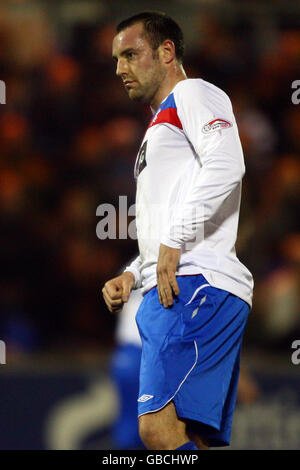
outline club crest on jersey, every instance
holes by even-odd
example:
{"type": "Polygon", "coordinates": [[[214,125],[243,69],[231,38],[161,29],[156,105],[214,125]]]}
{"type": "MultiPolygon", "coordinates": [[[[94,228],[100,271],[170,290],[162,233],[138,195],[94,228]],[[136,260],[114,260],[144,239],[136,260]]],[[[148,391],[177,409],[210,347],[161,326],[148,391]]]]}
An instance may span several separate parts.
{"type": "Polygon", "coordinates": [[[139,152],[137,161],[136,170],[136,176],[138,176],[141,172],[147,165],[146,159],[147,141],[145,141],[139,152]]]}
{"type": "Polygon", "coordinates": [[[205,124],[202,128],[202,133],[207,134],[212,133],[218,130],[221,130],[232,127],[232,123],[230,121],[223,119],[215,119],[205,124]]]}

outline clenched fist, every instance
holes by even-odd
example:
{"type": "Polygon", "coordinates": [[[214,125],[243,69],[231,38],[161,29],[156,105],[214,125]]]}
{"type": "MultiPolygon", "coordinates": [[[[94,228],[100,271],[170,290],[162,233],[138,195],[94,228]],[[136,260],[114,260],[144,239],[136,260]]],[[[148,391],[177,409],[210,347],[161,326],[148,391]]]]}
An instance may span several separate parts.
{"type": "Polygon", "coordinates": [[[135,282],[134,275],[130,272],[125,272],[120,275],[106,282],[102,290],[103,296],[106,304],[110,312],[118,312],[122,309],[123,303],[127,302],[131,291],[134,286],[135,282]]]}

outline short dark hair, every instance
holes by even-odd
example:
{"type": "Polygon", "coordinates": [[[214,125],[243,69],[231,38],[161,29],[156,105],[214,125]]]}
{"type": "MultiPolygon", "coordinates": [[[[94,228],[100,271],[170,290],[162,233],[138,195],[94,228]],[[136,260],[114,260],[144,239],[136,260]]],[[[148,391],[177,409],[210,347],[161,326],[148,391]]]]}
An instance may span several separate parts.
{"type": "Polygon", "coordinates": [[[184,52],[184,42],[182,30],[176,22],[164,12],[154,11],[145,11],[130,17],[119,23],[116,29],[118,33],[127,28],[137,23],[141,22],[143,25],[145,33],[153,50],[156,50],[167,38],[174,42],[176,58],[181,62],[183,62],[184,52]]]}

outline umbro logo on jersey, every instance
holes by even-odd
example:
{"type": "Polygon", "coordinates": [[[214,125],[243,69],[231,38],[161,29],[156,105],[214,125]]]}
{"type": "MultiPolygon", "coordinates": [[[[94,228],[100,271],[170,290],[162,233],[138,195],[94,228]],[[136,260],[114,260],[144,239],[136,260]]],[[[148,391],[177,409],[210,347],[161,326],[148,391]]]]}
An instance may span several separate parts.
{"type": "Polygon", "coordinates": [[[212,133],[218,130],[221,130],[232,127],[232,123],[229,121],[222,119],[215,119],[205,124],[202,128],[202,133],[207,134],[212,133]]]}
{"type": "Polygon", "coordinates": [[[154,397],[152,396],[154,395],[150,395],[144,394],[140,397],[139,397],[137,401],[140,402],[145,402],[154,397]]]}

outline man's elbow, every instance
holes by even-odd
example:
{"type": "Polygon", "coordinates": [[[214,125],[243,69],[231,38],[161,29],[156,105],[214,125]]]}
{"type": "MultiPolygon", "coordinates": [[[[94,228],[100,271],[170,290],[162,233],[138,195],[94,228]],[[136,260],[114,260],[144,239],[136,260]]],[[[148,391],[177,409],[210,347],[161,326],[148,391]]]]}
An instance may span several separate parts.
{"type": "Polygon", "coordinates": [[[246,171],[245,165],[243,162],[240,166],[240,178],[241,180],[244,176],[246,171]]]}
{"type": "Polygon", "coordinates": [[[230,171],[232,174],[233,180],[238,183],[239,182],[241,181],[245,174],[245,167],[244,162],[235,162],[235,164],[231,167],[230,171]]]}

